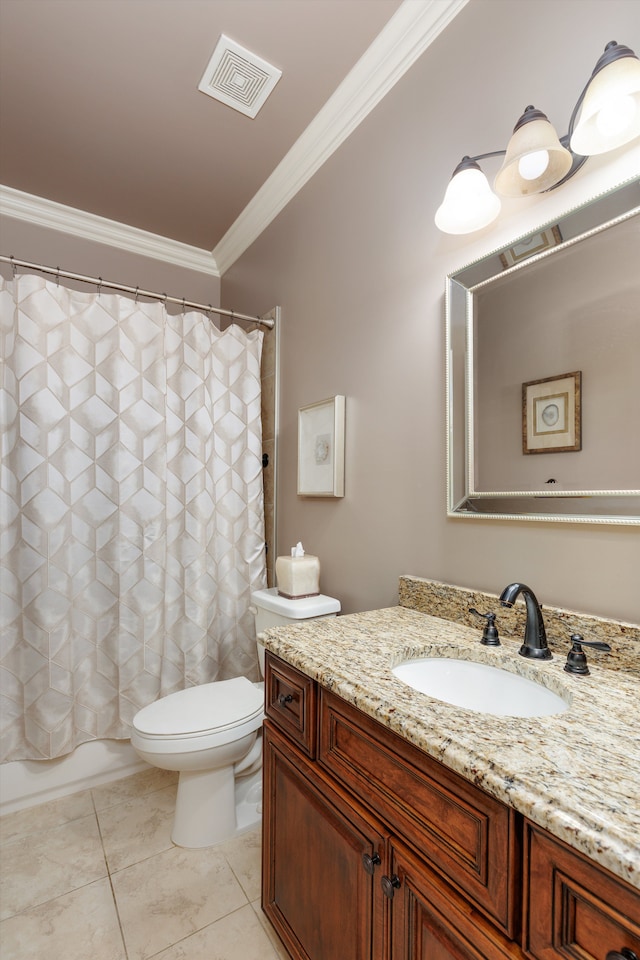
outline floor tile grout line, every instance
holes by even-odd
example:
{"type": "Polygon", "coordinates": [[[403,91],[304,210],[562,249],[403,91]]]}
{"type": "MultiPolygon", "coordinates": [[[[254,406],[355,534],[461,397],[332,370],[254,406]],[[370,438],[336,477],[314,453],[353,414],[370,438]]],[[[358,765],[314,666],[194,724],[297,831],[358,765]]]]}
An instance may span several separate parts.
{"type": "Polygon", "coordinates": [[[151,790],[123,797],[116,801],[98,809],[95,805],[95,799],[93,796],[93,791],[101,788],[91,788],[92,798],[97,813],[105,812],[123,804],[133,802],[142,799],[146,799],[157,793],[173,788],[177,787],[177,780],[176,783],[168,783],[151,790]]]}
{"type": "Polygon", "coordinates": [[[129,956],[126,939],[115,892],[112,879],[112,874],[105,846],[104,839],[96,806],[92,791],[91,796],[97,828],[100,839],[107,872],[107,879],[116,916],[125,958],[128,960],[129,956]]]}
{"type": "Polygon", "coordinates": [[[251,905],[247,898],[247,902],[210,922],[195,930],[190,931],[184,936],[167,946],[163,947],[155,953],[145,958],[145,960],[153,960],[167,950],[180,944],[199,933],[227,918],[251,905]]]}
{"type": "Polygon", "coordinates": [[[75,894],[86,888],[110,879],[106,874],[105,876],[96,878],[80,885],[56,894],[45,900],[36,903],[32,903],[15,913],[2,918],[0,923],[20,917],[34,910],[37,910],[65,897],[75,894]]]}
{"type": "MultiPolygon", "coordinates": [[[[87,813],[83,813],[79,815],[63,821],[50,824],[17,836],[8,838],[0,841],[0,852],[3,848],[42,834],[46,834],[59,829],[63,829],[82,820],[89,819],[92,815],[94,811],[87,813]]],[[[15,811],[12,813],[3,815],[0,819],[0,824],[4,816],[9,817],[22,811],[15,811]]],[[[32,808],[23,808],[26,809],[36,809],[37,806],[44,806],[53,801],[46,801],[41,805],[37,805],[32,808]]]]}
{"type": "MultiPolygon", "coordinates": [[[[100,842],[105,872],[103,877],[90,881],[71,891],[67,891],[50,898],[38,907],[91,884],[108,879],[110,895],[116,915],[120,937],[120,944],[125,960],[129,960],[130,956],[126,940],[122,921],[114,887],[114,878],[118,873],[132,865],[118,869],[113,869],[109,862],[107,837],[103,832],[101,824],[101,815],[121,804],[146,798],[162,790],[167,789],[168,784],[141,794],[122,797],[118,802],[99,809],[97,799],[94,791],[99,788],[91,788],[87,790],[89,802],[88,812],[73,818],[39,830],[34,830],[23,837],[18,837],[8,842],[16,842],[56,828],[63,828],[78,820],[87,819],[93,815],[100,842]]],[[[192,931],[185,936],[181,937],[172,944],[166,946],[151,956],[156,957],[170,947],[182,942],[194,934],[218,922],[235,914],[248,906],[253,909],[253,902],[250,898],[250,894],[243,883],[242,878],[244,874],[240,865],[234,867],[233,856],[229,856],[225,849],[227,842],[220,843],[220,851],[228,869],[239,886],[244,903],[196,931],[192,931]]],[[[144,863],[167,851],[159,851],[135,863],[144,863]]],[[[29,906],[12,916],[19,916],[33,908],[29,906]]],[[[176,845],[172,843],[166,850],[175,849],[176,845]]],[[[259,897],[254,901],[259,904],[259,897]]],[[[153,960],[149,956],[146,960],[153,960]]],[[[247,830],[242,834],[251,832],[247,830]]]]}
{"type": "MultiPolygon", "coordinates": [[[[88,786],[64,795],[20,808],[4,814],[0,814],[0,825],[5,818],[29,811],[35,811],[39,808],[62,802],[78,797],[84,793],[88,794],[94,811],[97,814],[127,802],[134,801],[143,797],[148,797],[156,793],[177,785],[177,781],[166,783],[151,790],[123,797],[118,800],[99,810],[96,804],[94,793],[106,789],[123,780],[140,776],[140,773],[147,773],[147,771],[140,771],[122,778],[111,781],[92,787],[88,786]]],[[[4,840],[0,836],[0,848],[21,839],[61,827],[85,818],[92,814],[82,813],[68,819],[17,837],[4,840]]]]}
{"type": "MultiPolygon", "coordinates": [[[[221,852],[231,872],[249,903],[253,902],[249,899],[249,895],[246,890],[241,877],[234,867],[229,857],[225,851],[221,849],[221,852]]],[[[228,840],[219,845],[222,847],[228,840]]]]}
{"type": "MultiPolygon", "coordinates": [[[[114,804],[99,810],[95,807],[95,799],[94,806],[106,861],[108,874],[110,878],[137,865],[144,863],[171,850],[176,849],[176,845],[169,837],[169,845],[161,850],[158,850],[131,862],[119,867],[111,866],[104,841],[100,824],[100,816],[108,813],[121,804],[114,804]]],[[[141,800],[147,801],[150,796],[163,790],[168,789],[173,785],[169,785],[147,793],[132,796],[127,798],[121,803],[135,803],[141,800]]]]}
{"type": "MultiPolygon", "coordinates": [[[[48,897],[44,900],[36,902],[31,902],[16,912],[2,918],[0,923],[23,915],[31,911],[42,907],[64,897],[72,894],[105,879],[110,879],[108,865],[98,821],[94,813],[94,818],[100,839],[104,863],[105,872],[102,876],[96,877],[78,885],[65,889],[61,892],[48,897]]],[[[81,820],[90,820],[93,814],[89,813],[70,821],[55,826],[46,830],[42,830],[14,839],[3,846],[8,847],[12,844],[18,844],[24,841],[29,840],[41,833],[45,833],[51,830],[65,829],[72,823],[76,823],[81,820]]]]}

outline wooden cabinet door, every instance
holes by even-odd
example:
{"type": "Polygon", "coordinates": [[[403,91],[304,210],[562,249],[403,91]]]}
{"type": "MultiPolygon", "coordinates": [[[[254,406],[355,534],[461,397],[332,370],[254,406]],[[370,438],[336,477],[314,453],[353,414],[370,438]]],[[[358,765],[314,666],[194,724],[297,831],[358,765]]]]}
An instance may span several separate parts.
{"type": "Polygon", "coordinates": [[[391,841],[390,873],[381,877],[381,883],[391,903],[391,960],[522,960],[523,954],[518,944],[508,939],[451,887],[401,843],[391,841]]]}
{"type": "Polygon", "coordinates": [[[640,957],[640,892],[587,859],[564,843],[531,823],[527,823],[525,836],[527,868],[525,883],[525,946],[529,954],[537,960],[629,960],[640,957]]]}
{"type": "Polygon", "coordinates": [[[381,829],[360,810],[346,794],[333,786],[267,721],[264,728],[263,908],[294,960],[382,960],[384,953],[384,917],[386,905],[379,883],[380,870],[386,855],[386,841],[381,829]]]}

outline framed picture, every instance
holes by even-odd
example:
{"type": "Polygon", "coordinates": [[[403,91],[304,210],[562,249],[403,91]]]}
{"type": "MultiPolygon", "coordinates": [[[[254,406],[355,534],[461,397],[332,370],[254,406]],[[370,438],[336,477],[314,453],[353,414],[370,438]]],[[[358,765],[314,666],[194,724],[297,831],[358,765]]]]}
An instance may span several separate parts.
{"type": "Polygon", "coordinates": [[[552,226],[520,241],[500,254],[500,260],[504,270],[563,242],[559,226],[552,226]]]}
{"type": "Polygon", "coordinates": [[[522,388],[522,400],[523,418],[522,425],[524,454],[579,451],[582,447],[581,438],[581,372],[577,371],[561,375],[523,383],[522,388]]]}
{"type": "Polygon", "coordinates": [[[300,408],[298,415],[298,494],[302,496],[317,497],[344,497],[345,396],[338,395],[329,399],[300,408]]]}

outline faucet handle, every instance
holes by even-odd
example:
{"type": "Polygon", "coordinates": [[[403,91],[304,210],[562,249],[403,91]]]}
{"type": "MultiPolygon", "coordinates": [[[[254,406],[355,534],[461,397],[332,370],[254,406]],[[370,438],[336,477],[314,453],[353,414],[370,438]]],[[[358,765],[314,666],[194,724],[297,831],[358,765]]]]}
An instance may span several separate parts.
{"type": "Polygon", "coordinates": [[[488,621],[484,629],[481,642],[484,645],[496,646],[501,645],[497,628],[495,627],[496,614],[492,612],[486,613],[480,613],[476,608],[470,607],[468,611],[488,621]]]}
{"type": "Polygon", "coordinates": [[[564,668],[565,672],[581,675],[589,675],[590,671],[587,665],[587,659],[582,647],[584,645],[607,652],[611,652],[611,646],[603,641],[585,641],[581,634],[572,634],[570,638],[572,643],[572,647],[567,656],[567,661],[564,668]]]}

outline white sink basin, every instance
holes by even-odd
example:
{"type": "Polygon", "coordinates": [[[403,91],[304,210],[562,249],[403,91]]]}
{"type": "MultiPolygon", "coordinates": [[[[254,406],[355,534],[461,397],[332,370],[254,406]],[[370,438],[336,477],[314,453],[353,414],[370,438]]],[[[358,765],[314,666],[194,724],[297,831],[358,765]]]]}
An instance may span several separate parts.
{"type": "Polygon", "coordinates": [[[406,661],[391,670],[396,677],[411,687],[432,697],[456,706],[482,713],[500,716],[527,717],[547,716],[562,713],[568,709],[568,703],[558,695],[541,684],[524,677],[490,665],[473,661],[445,658],[431,657],[406,661]]]}

